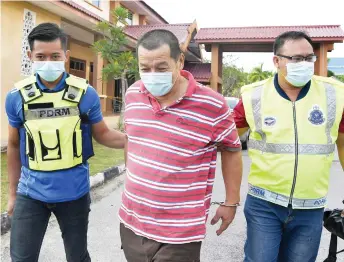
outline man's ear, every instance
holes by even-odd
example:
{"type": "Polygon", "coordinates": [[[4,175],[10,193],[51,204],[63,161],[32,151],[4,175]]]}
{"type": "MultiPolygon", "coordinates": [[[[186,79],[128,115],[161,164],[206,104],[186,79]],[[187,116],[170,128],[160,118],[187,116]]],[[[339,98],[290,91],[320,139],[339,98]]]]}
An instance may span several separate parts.
{"type": "Polygon", "coordinates": [[[181,71],[184,67],[185,60],[185,56],[184,53],[181,53],[180,57],[179,58],[180,65],[180,69],[181,71]]]}
{"type": "Polygon", "coordinates": [[[280,65],[279,67],[279,59],[276,55],[274,56],[273,57],[273,62],[276,68],[279,69],[280,65]]]}
{"type": "Polygon", "coordinates": [[[70,50],[67,50],[65,53],[66,58],[65,62],[67,63],[69,61],[70,57],[70,50]]]}
{"type": "Polygon", "coordinates": [[[29,49],[27,52],[28,59],[29,58],[32,62],[32,53],[29,49]]]}

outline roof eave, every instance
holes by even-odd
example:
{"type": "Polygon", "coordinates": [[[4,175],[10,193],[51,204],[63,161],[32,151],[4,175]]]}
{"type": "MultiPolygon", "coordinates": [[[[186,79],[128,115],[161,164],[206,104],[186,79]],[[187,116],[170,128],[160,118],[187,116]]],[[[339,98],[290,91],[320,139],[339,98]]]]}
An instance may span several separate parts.
{"type": "MultiPolygon", "coordinates": [[[[216,38],[210,39],[205,39],[195,38],[195,41],[199,44],[206,44],[215,43],[213,44],[220,43],[270,43],[274,42],[275,38],[254,38],[230,39],[214,39],[216,38]]],[[[315,42],[325,42],[338,43],[342,43],[344,40],[344,36],[342,37],[314,37],[316,38],[311,37],[314,43],[315,42]]]]}
{"type": "Polygon", "coordinates": [[[144,2],[146,1],[139,1],[139,3],[143,5],[158,17],[163,23],[168,24],[169,24],[167,20],[166,20],[157,12],[150,6],[146,3],[144,2]]]}

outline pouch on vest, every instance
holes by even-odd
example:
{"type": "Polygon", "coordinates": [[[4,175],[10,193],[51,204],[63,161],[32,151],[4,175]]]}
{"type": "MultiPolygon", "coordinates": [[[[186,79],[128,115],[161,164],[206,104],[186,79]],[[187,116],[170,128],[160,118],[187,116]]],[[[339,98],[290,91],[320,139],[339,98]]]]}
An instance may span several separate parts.
{"type": "Polygon", "coordinates": [[[39,133],[40,141],[42,156],[42,160],[44,161],[53,160],[57,160],[62,158],[61,154],[61,150],[60,139],[59,130],[48,130],[44,131],[38,131],[39,133]]]}

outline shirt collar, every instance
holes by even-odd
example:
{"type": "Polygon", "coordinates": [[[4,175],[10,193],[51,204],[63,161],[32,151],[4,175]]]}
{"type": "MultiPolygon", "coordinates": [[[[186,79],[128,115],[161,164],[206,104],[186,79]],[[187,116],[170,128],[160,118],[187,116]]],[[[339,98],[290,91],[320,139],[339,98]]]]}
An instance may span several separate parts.
{"type": "MultiPolygon", "coordinates": [[[[283,89],[281,87],[278,82],[278,74],[275,74],[274,81],[274,85],[276,90],[279,94],[281,96],[285,99],[290,101],[290,99],[283,89]]],[[[300,93],[299,93],[296,101],[303,99],[306,96],[310,89],[311,85],[311,81],[310,81],[302,88],[301,89],[300,93]]]]}
{"type": "Polygon", "coordinates": [[[38,87],[43,91],[57,92],[62,90],[65,86],[65,81],[67,77],[68,76],[66,72],[64,72],[62,77],[61,79],[53,89],[50,89],[45,86],[42,82],[38,74],[36,74],[36,78],[38,87]]]}
{"type": "MultiPolygon", "coordinates": [[[[197,83],[194,78],[192,74],[189,72],[185,70],[181,70],[180,73],[181,76],[189,80],[187,90],[184,96],[185,97],[191,97],[195,91],[197,84],[197,83]]],[[[145,87],[142,81],[140,81],[140,92],[141,92],[149,96],[151,96],[151,95],[145,87]]]]}

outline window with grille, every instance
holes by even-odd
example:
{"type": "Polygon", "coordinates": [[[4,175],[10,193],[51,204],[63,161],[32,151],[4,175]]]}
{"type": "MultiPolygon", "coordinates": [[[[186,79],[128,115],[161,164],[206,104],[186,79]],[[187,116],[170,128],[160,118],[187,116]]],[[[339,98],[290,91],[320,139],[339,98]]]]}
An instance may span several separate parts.
{"type": "Polygon", "coordinates": [[[70,62],[70,69],[81,71],[85,71],[85,62],[83,61],[78,60],[74,59],[71,59],[70,62]]]}
{"type": "Polygon", "coordinates": [[[133,25],[133,13],[128,10],[128,15],[126,21],[128,25],[133,25]]]}

